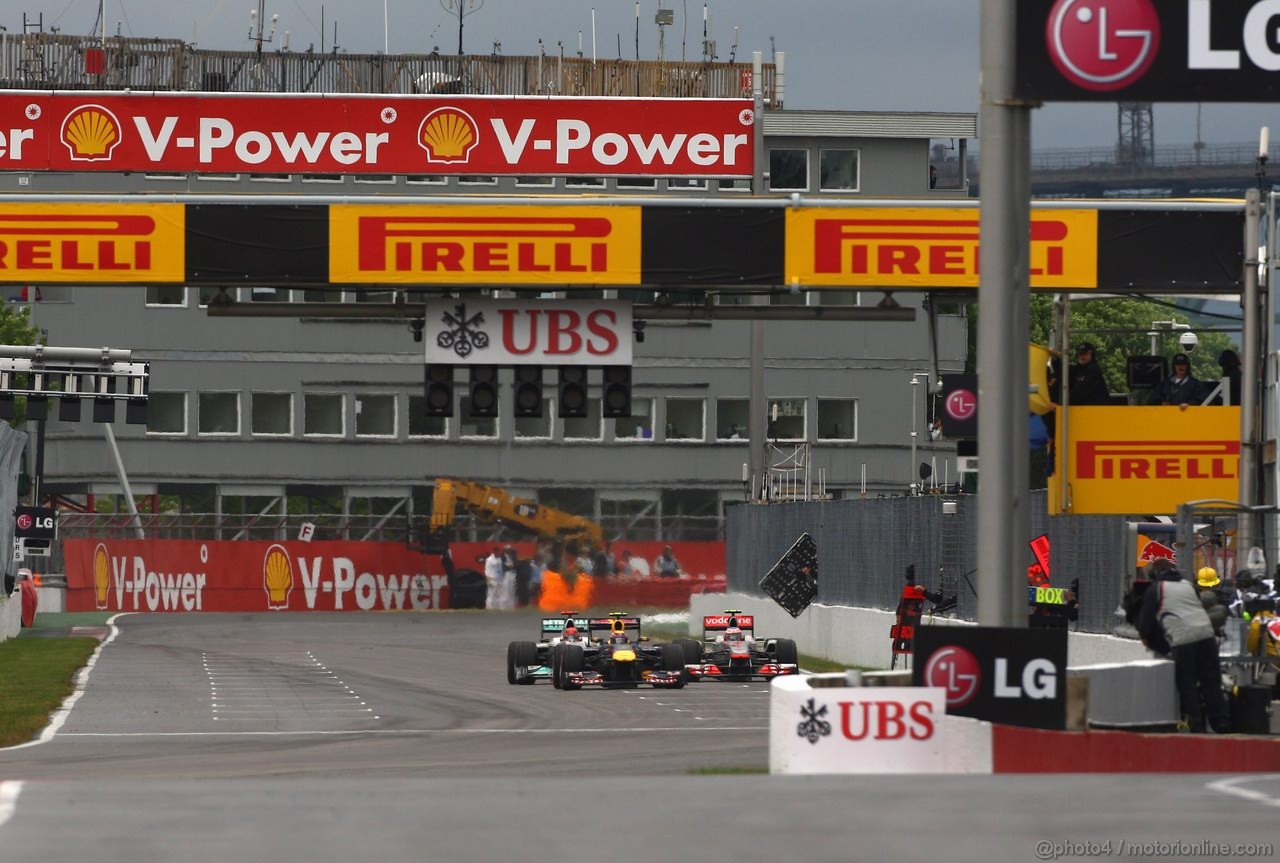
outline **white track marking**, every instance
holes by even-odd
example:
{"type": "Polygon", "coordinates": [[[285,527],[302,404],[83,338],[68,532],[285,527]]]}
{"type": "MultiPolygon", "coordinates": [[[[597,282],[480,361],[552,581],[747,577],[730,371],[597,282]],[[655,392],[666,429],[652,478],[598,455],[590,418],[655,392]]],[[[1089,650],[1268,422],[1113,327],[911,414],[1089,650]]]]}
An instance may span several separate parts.
{"type": "Polygon", "coordinates": [[[0,750],[5,752],[39,745],[53,740],[68,718],[73,707],[84,693],[89,676],[103,650],[119,633],[119,629],[114,625],[117,619],[132,612],[121,612],[110,617],[107,622],[111,633],[100,643],[82,670],[78,673],[74,681],[74,691],[63,702],[59,709],[53,713],[49,723],[35,740],[20,744],[0,750]]]}
{"type": "Polygon", "coordinates": [[[541,729],[371,729],[351,730],[187,732],[74,732],[63,734],[62,738],[138,738],[260,736],[272,737],[396,735],[409,736],[450,736],[580,734],[628,734],[685,732],[768,731],[768,726],[718,726],[714,728],[701,728],[693,726],[673,727],[599,728],[541,729]]]}
{"type": "Polygon", "coordinates": [[[0,781],[0,828],[13,818],[17,801],[23,786],[23,781],[0,781]]]}
{"type": "Polygon", "coordinates": [[[1242,784],[1269,780],[1280,782],[1280,774],[1252,774],[1219,780],[1206,784],[1206,788],[1218,792],[1232,795],[1264,805],[1280,808],[1280,798],[1256,790],[1238,787],[1242,784]]]}

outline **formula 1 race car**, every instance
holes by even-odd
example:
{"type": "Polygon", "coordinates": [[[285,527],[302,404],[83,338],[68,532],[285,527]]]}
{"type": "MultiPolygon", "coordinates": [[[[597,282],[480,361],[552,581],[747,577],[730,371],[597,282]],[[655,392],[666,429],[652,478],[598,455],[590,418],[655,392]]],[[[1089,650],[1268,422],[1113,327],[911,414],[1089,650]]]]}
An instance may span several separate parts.
{"type": "Polygon", "coordinates": [[[770,679],[776,676],[799,673],[797,646],[793,640],[781,638],[759,639],[754,636],[754,617],[735,610],[730,610],[720,615],[708,615],[703,617],[703,640],[683,639],[679,642],[683,650],[686,674],[693,679],[720,679],[737,680],[770,679]]]}
{"type": "Polygon", "coordinates": [[[593,618],[588,621],[589,640],[584,643],[561,642],[552,650],[552,680],[557,689],[573,690],[592,685],[606,687],[627,688],[644,684],[660,687],[682,688],[685,684],[682,647],[675,644],[650,645],[640,634],[640,619],[616,611],[605,618],[593,618]]]}
{"type": "Polygon", "coordinates": [[[574,612],[561,612],[561,617],[541,619],[540,641],[511,641],[507,650],[507,678],[509,684],[533,685],[537,680],[552,680],[552,652],[558,644],[585,642],[587,638],[586,619],[573,617],[574,612]]]}

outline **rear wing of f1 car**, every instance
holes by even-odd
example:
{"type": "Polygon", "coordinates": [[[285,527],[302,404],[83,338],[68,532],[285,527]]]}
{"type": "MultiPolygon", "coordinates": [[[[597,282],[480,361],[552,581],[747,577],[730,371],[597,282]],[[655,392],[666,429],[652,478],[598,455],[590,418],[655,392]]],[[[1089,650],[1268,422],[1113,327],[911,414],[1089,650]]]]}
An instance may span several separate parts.
{"type": "Polygon", "coordinates": [[[703,616],[703,641],[713,640],[718,633],[722,633],[729,628],[731,618],[736,619],[737,627],[748,634],[754,636],[754,616],[749,614],[725,614],[703,616]]]}
{"type": "Polygon", "coordinates": [[[639,616],[629,617],[591,618],[588,622],[589,637],[593,640],[607,640],[613,628],[615,620],[622,623],[626,635],[630,641],[639,641],[641,634],[641,624],[639,616]]]}

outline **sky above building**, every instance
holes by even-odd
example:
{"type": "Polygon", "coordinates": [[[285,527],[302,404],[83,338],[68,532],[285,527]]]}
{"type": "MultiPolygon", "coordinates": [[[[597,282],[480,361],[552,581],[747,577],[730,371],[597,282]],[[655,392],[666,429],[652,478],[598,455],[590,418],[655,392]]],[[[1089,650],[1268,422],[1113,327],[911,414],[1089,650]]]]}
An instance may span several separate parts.
{"type": "MultiPolygon", "coordinates": [[[[462,44],[467,54],[535,55],[539,53],[594,56],[601,60],[637,57],[647,59],[703,60],[703,37],[714,41],[716,61],[750,61],[753,50],[763,52],[766,63],[785,52],[786,107],[798,109],[977,112],[979,107],[979,2],[972,0],[663,0],[634,0],[629,0],[447,0],[264,0],[266,50],[280,50],[286,43],[290,51],[331,50],[335,43],[345,52],[456,53],[459,39],[458,3],[463,1],[462,44]],[[659,6],[673,12],[674,23],[660,29],[654,22],[659,6]],[[271,16],[279,16],[272,36],[271,16]]],[[[252,47],[250,10],[256,12],[258,0],[104,0],[108,33],[139,37],[178,38],[212,50],[244,50],[252,47]]],[[[1153,135],[1158,146],[1257,142],[1261,126],[1280,126],[1280,109],[1273,105],[1156,104],[1153,135]]],[[[1033,150],[1114,146],[1118,134],[1117,105],[1059,103],[1033,112],[1033,150]]],[[[43,29],[85,35],[98,31],[99,0],[14,0],[0,16],[9,33],[22,32],[24,11],[33,24],[43,14],[43,29]]]]}

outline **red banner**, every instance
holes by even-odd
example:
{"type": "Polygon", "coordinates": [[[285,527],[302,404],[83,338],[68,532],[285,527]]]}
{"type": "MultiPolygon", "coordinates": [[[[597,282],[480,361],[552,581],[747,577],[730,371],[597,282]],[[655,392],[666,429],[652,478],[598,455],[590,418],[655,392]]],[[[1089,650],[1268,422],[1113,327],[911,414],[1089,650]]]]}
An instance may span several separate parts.
{"type": "MultiPolygon", "coordinates": [[[[63,547],[67,581],[66,611],[310,611],[428,610],[449,608],[448,580],[438,557],[421,554],[399,543],[327,541],[64,540],[63,547]]],[[[659,542],[638,542],[614,546],[620,562],[626,557],[633,574],[613,576],[602,583],[597,600],[606,603],[624,599],[658,605],[687,603],[689,593],[724,589],[724,542],[670,543],[686,577],[678,579],[646,577],[645,569],[667,544],[659,542]],[[663,587],[657,591],[642,589],[645,584],[663,587]]],[[[456,568],[483,570],[483,559],[494,543],[453,543],[450,550],[456,568]]],[[[533,543],[514,543],[519,554],[526,558],[535,551],[533,543]]]]}
{"type": "Polygon", "coordinates": [[[228,173],[410,174],[752,177],[756,118],[750,100],[539,97],[148,93],[10,91],[0,94],[0,171],[127,171],[228,173]]]}

